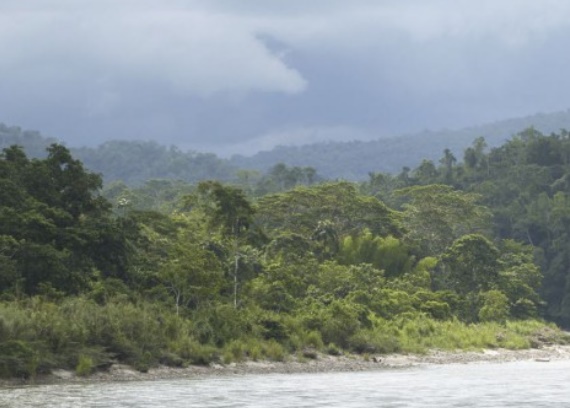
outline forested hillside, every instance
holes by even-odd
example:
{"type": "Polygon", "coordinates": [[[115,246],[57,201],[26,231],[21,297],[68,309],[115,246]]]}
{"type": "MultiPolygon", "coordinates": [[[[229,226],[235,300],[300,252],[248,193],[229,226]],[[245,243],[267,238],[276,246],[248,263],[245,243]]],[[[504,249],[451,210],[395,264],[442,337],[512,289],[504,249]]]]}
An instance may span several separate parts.
{"type": "Polygon", "coordinates": [[[106,182],[117,180],[130,184],[139,184],[150,179],[162,179],[183,180],[187,182],[195,182],[207,179],[230,180],[234,178],[237,169],[225,160],[219,158],[215,155],[209,153],[183,152],[175,147],[166,147],[154,142],[128,141],[109,141],[95,148],[80,148],[72,149],[73,153],[84,162],[86,167],[102,174],[106,182]]]}
{"type": "MultiPolygon", "coordinates": [[[[497,239],[512,239],[530,246],[537,263],[545,275],[540,292],[547,303],[546,316],[570,326],[570,134],[564,131],[546,136],[537,131],[530,129],[517,135],[503,145],[489,150],[483,138],[476,139],[470,148],[466,149],[461,160],[446,149],[443,159],[438,163],[426,160],[412,170],[406,169],[398,175],[375,173],[369,175],[369,181],[363,184],[364,191],[390,203],[400,203],[399,190],[410,186],[427,186],[437,182],[470,194],[478,194],[482,202],[492,213],[492,235],[497,239]]],[[[434,195],[425,195],[428,202],[434,199],[434,195]]]]}
{"type": "Polygon", "coordinates": [[[367,178],[369,172],[378,172],[399,173],[403,167],[414,167],[424,159],[439,161],[445,148],[459,157],[475,138],[484,137],[490,147],[500,146],[523,129],[532,127],[546,134],[570,128],[570,111],[548,114],[540,114],[457,130],[424,131],[419,133],[370,141],[326,142],[302,146],[281,146],[265,152],[261,152],[251,157],[234,156],[231,161],[236,167],[265,170],[279,162],[294,166],[313,166],[325,177],[332,179],[363,180],[367,178]]]}
{"type": "Polygon", "coordinates": [[[46,149],[53,143],[58,143],[58,140],[42,136],[38,131],[23,130],[19,127],[15,126],[8,126],[0,122],[0,150],[15,145],[23,146],[27,155],[31,157],[46,157],[46,149]]]}
{"type": "MultiPolygon", "coordinates": [[[[208,153],[183,152],[175,147],[166,147],[155,142],[131,141],[109,141],[95,148],[70,148],[71,152],[84,163],[85,167],[94,172],[102,174],[105,182],[120,180],[131,185],[138,184],[150,179],[169,179],[193,182],[213,178],[221,180],[230,180],[235,178],[237,169],[227,161],[208,153]]],[[[4,148],[14,145],[22,146],[27,154],[31,157],[42,158],[46,156],[46,149],[50,144],[59,142],[55,139],[42,137],[40,133],[33,131],[24,131],[18,127],[9,127],[0,123],[0,148],[4,148]]]]}
{"type": "MultiPolygon", "coordinates": [[[[232,181],[239,179],[238,169],[257,171],[264,174],[278,163],[300,168],[311,167],[323,177],[329,179],[365,180],[370,172],[399,173],[403,167],[413,168],[424,159],[438,162],[442,157],[442,153],[446,148],[459,158],[475,138],[484,136],[489,147],[500,146],[521,130],[532,127],[546,134],[570,128],[570,111],[548,114],[540,114],[458,130],[426,131],[420,133],[371,141],[330,142],[294,147],[277,147],[267,152],[261,152],[251,157],[236,156],[229,160],[219,158],[209,153],[183,152],[175,147],[166,147],[154,142],[132,141],[109,141],[95,148],[70,148],[71,152],[90,170],[102,174],[105,182],[122,181],[130,185],[140,184],[150,179],[168,179],[193,182],[209,179],[232,181]]],[[[15,144],[22,145],[30,157],[45,157],[45,148],[57,140],[44,138],[38,132],[24,131],[17,127],[10,127],[0,124],[0,149],[15,144]]]]}
{"type": "Polygon", "coordinates": [[[550,314],[562,318],[566,290],[560,285],[565,256],[564,207],[559,204],[566,195],[565,172],[567,135],[546,138],[531,132],[486,155],[482,139],[466,155],[466,165],[458,165],[449,152],[444,166],[423,163],[428,179],[420,181],[420,170],[395,176],[374,174],[366,184],[318,182],[312,170],[275,165],[269,183],[243,176],[240,187],[207,180],[193,185],[148,182],[143,188],[118,185],[107,190],[109,200],[101,196],[102,180],[60,145],[49,146],[46,159],[31,159],[18,147],[5,148],[0,158],[0,376],[30,377],[57,367],[73,368],[82,376],[118,361],[131,364],[143,372],[158,364],[177,366],[263,359],[316,358],[318,354],[410,352],[422,352],[430,348],[453,349],[492,347],[522,348],[567,340],[563,333],[539,320],[546,307],[539,295],[543,275],[535,260],[545,265],[547,285],[542,287],[550,314]],[[525,214],[523,198],[533,202],[537,187],[556,185],[556,189],[535,197],[546,206],[525,214]],[[504,209],[509,214],[528,217],[527,223],[502,214],[510,193],[519,207],[504,209]],[[510,189],[504,184],[517,177],[510,189]]]}

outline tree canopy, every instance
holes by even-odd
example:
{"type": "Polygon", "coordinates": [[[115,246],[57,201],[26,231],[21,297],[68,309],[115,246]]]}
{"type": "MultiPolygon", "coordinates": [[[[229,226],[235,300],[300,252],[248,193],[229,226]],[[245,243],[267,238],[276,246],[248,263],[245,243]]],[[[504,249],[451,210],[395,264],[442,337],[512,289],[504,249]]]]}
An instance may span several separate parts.
{"type": "MultiPolygon", "coordinates": [[[[62,365],[117,359],[138,364],[143,370],[160,362],[178,365],[261,356],[276,359],[311,348],[339,354],[341,348],[357,353],[424,350],[430,347],[474,347],[493,346],[523,347],[531,344],[510,326],[544,316],[564,321],[570,314],[568,207],[568,134],[545,137],[529,130],[502,147],[486,153],[484,140],[477,140],[461,164],[447,151],[438,165],[423,161],[418,169],[405,168],[399,176],[371,173],[369,181],[360,185],[344,181],[319,182],[312,171],[278,166],[254,182],[255,175],[247,174],[234,185],[213,180],[190,184],[155,179],[135,188],[117,182],[107,186],[107,199],[101,195],[102,178],[91,172],[63,146],[51,145],[44,159],[30,158],[17,146],[2,150],[0,163],[0,349],[14,350],[20,360],[25,355],[70,356],[62,365]],[[483,334],[478,342],[467,336],[459,343],[459,334],[473,329],[475,323],[499,332],[495,335],[483,334]],[[17,319],[28,323],[29,331],[12,330],[17,319]],[[44,328],[37,315],[51,324],[44,328]],[[75,326],[65,321],[80,318],[75,326]]],[[[0,354],[0,376],[11,367],[0,354]]]]}
{"type": "Polygon", "coordinates": [[[50,286],[66,293],[77,293],[86,288],[92,274],[97,270],[104,275],[123,277],[126,272],[127,247],[118,222],[112,216],[110,205],[98,193],[102,183],[100,176],[86,171],[81,162],[72,158],[68,150],[62,146],[53,144],[49,147],[47,159],[28,159],[21,148],[13,146],[4,150],[0,157],[0,234],[3,244],[2,256],[6,258],[8,265],[2,272],[2,285],[31,294],[50,286]]]}

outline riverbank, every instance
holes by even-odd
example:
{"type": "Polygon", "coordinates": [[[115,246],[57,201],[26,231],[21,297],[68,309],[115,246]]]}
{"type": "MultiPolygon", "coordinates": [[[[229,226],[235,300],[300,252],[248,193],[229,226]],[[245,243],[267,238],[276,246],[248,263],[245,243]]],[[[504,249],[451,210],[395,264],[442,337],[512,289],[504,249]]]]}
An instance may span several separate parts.
{"type": "Polygon", "coordinates": [[[280,374],[365,371],[388,369],[402,369],[425,365],[448,364],[495,363],[506,363],[516,361],[538,361],[546,363],[559,360],[570,360],[570,345],[550,345],[535,349],[514,350],[500,349],[489,349],[481,351],[460,351],[456,352],[433,350],[424,354],[354,355],[332,356],[318,353],[315,358],[304,358],[300,360],[292,356],[285,362],[262,361],[251,361],[227,364],[212,364],[208,366],[191,366],[184,368],[175,368],[163,366],[152,368],[146,373],[140,372],[129,366],[122,364],[114,364],[107,370],[97,372],[89,376],[78,376],[71,370],[54,370],[51,374],[38,376],[33,380],[6,380],[1,383],[5,386],[23,384],[81,383],[160,380],[220,376],[270,374],[280,374]]]}

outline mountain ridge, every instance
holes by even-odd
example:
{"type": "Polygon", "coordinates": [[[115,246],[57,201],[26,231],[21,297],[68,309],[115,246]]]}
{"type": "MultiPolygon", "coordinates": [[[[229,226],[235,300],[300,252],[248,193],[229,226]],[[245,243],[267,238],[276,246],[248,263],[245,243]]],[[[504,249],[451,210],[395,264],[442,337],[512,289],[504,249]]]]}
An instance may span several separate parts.
{"type": "Polygon", "coordinates": [[[458,160],[462,160],[463,152],[477,137],[484,137],[489,147],[496,147],[508,140],[514,135],[528,128],[532,127],[541,132],[547,134],[570,128],[570,110],[551,113],[540,113],[518,118],[512,118],[481,125],[468,127],[456,130],[444,129],[437,131],[430,130],[393,137],[383,138],[367,141],[321,142],[298,146],[278,146],[268,151],[259,152],[249,157],[234,155],[229,161],[237,167],[245,167],[265,171],[276,163],[281,162],[293,166],[311,166],[317,169],[324,177],[357,180],[365,179],[370,172],[398,173],[404,167],[416,167],[425,159],[436,161],[441,158],[444,150],[449,149],[458,160]]]}
{"type": "MultiPolygon", "coordinates": [[[[283,163],[289,166],[312,167],[323,177],[331,179],[364,180],[373,172],[398,173],[405,167],[415,168],[425,159],[437,162],[443,155],[444,149],[449,149],[460,162],[463,158],[463,152],[477,137],[484,137],[489,148],[497,147],[518,133],[530,127],[547,134],[570,128],[570,109],[551,113],[539,113],[523,117],[513,118],[457,130],[443,129],[438,131],[428,130],[395,137],[380,138],[375,140],[331,141],[295,146],[277,146],[270,150],[260,152],[248,157],[235,155],[228,159],[220,158],[214,154],[191,151],[184,152],[174,146],[168,147],[155,141],[108,141],[94,148],[88,147],[70,148],[71,152],[92,171],[102,174],[106,182],[120,180],[132,184],[155,178],[175,179],[191,182],[207,179],[216,179],[227,181],[234,179],[239,168],[265,172],[278,163],[283,163]]],[[[53,143],[63,143],[56,138],[43,136],[37,131],[23,130],[19,127],[0,124],[0,149],[16,143],[22,146],[31,157],[42,157],[46,147],[53,143]]]]}

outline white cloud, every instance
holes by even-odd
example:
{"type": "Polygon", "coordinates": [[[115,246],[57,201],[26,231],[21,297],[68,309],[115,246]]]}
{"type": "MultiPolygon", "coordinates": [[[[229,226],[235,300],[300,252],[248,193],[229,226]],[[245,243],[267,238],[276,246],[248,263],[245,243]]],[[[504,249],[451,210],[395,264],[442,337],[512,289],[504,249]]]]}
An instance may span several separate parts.
{"type": "Polygon", "coordinates": [[[175,143],[183,138],[202,143],[249,141],[215,148],[245,152],[271,148],[274,144],[311,142],[315,140],[367,138],[353,128],[374,133],[380,128],[386,132],[414,131],[411,127],[447,126],[452,119],[464,125],[476,123],[475,110],[483,117],[515,111],[525,115],[546,106],[564,110],[567,79],[564,71],[569,59],[563,51],[570,28],[570,1],[559,0],[207,0],[0,0],[0,121],[38,128],[51,135],[88,134],[98,138],[117,138],[129,133],[136,137],[163,137],[175,143]],[[515,101],[522,87],[526,93],[515,101]]]}
{"type": "Polygon", "coordinates": [[[137,81],[170,87],[173,92],[206,96],[226,92],[277,92],[291,94],[303,92],[308,86],[303,74],[285,62],[281,54],[274,53],[257,37],[261,33],[269,35],[298,50],[322,50],[349,55],[395,41],[401,36],[415,42],[492,40],[510,47],[523,47],[529,40],[540,38],[550,31],[569,24],[570,2],[563,0],[482,0],[475,2],[468,0],[355,1],[315,0],[308,2],[299,0],[251,1],[243,2],[216,0],[201,1],[101,0],[97,2],[82,0],[5,0],[0,7],[0,48],[4,51],[0,63],[0,71],[6,80],[21,73],[43,75],[45,81],[62,80],[61,76],[79,78],[86,83],[111,76],[116,81],[137,81]]]}
{"type": "Polygon", "coordinates": [[[213,151],[223,157],[229,157],[234,154],[251,155],[261,151],[265,151],[270,150],[276,146],[299,146],[321,142],[334,141],[369,140],[378,138],[377,134],[371,133],[365,130],[347,126],[312,126],[310,127],[301,127],[285,129],[270,132],[243,142],[231,144],[209,144],[205,143],[199,144],[194,144],[188,148],[192,150],[205,151],[213,151]]]}
{"type": "Polygon", "coordinates": [[[274,54],[257,38],[255,27],[240,19],[227,15],[203,12],[177,6],[156,6],[156,2],[143,2],[136,4],[130,1],[102,2],[100,6],[89,5],[84,9],[69,1],[39,3],[40,7],[33,9],[27,1],[20,4],[9,2],[0,8],[0,49],[6,50],[0,62],[0,68],[5,80],[20,73],[42,72],[46,80],[58,80],[57,75],[49,67],[60,66],[60,71],[88,82],[111,76],[116,81],[137,81],[162,85],[180,94],[210,95],[219,92],[248,92],[252,91],[294,93],[302,92],[307,85],[300,73],[288,66],[279,56],[274,54]]]}
{"type": "MultiPolygon", "coordinates": [[[[557,29],[569,26],[570,2],[563,0],[544,0],[539,2],[534,0],[437,0],[375,1],[371,0],[357,1],[322,1],[316,0],[306,7],[306,13],[299,12],[300,7],[295,8],[291,7],[284,17],[277,14],[265,13],[265,30],[276,33],[298,46],[335,46],[339,48],[357,48],[388,40],[393,40],[394,35],[403,35],[415,42],[422,43],[440,40],[493,40],[507,46],[522,46],[533,39],[540,38],[557,29]]],[[[298,5],[303,2],[294,1],[290,3],[298,5]]],[[[283,4],[279,1],[273,3],[283,4]]]]}

